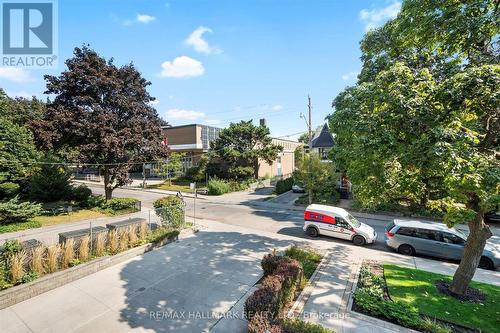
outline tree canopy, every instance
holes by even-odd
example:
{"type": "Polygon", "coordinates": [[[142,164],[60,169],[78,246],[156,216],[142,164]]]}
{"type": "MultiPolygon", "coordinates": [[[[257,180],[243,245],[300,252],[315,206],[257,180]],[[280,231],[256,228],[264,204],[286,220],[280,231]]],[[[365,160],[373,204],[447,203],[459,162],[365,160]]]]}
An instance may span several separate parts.
{"type": "Polygon", "coordinates": [[[452,0],[430,1],[405,0],[397,17],[378,29],[369,31],[361,43],[363,67],[357,84],[342,91],[333,101],[334,113],[329,116],[330,126],[336,136],[336,143],[331,153],[334,162],[348,174],[357,197],[363,204],[376,207],[384,204],[404,202],[421,208],[442,210],[445,215],[444,220],[451,226],[457,223],[468,223],[471,230],[462,261],[450,290],[460,295],[464,292],[477,267],[486,241],[492,234],[482,218],[485,212],[496,207],[500,201],[500,157],[499,148],[500,118],[498,89],[500,82],[499,50],[495,39],[499,32],[498,17],[498,3],[491,1],[470,1],[458,3],[452,0]]]}
{"type": "Polygon", "coordinates": [[[221,168],[227,168],[227,173],[230,178],[241,179],[252,177],[255,173],[257,165],[257,160],[261,159],[270,164],[278,155],[283,149],[281,146],[273,144],[268,127],[264,126],[255,126],[251,121],[242,121],[238,123],[232,123],[226,128],[220,131],[219,136],[211,145],[210,153],[212,157],[222,162],[221,168]]]}
{"type": "Polygon", "coordinates": [[[155,110],[149,104],[153,99],[145,89],[151,84],[142,77],[133,64],[117,67],[112,60],[106,60],[88,47],[74,49],[74,56],[65,62],[67,69],[58,76],[46,75],[47,87],[46,93],[55,95],[55,99],[47,105],[47,111],[42,119],[36,123],[37,143],[43,148],[56,150],[71,157],[73,161],[98,165],[104,176],[106,198],[110,198],[114,188],[128,183],[128,171],[132,163],[150,161],[166,153],[166,147],[160,144],[161,138],[160,120],[155,110]]]}

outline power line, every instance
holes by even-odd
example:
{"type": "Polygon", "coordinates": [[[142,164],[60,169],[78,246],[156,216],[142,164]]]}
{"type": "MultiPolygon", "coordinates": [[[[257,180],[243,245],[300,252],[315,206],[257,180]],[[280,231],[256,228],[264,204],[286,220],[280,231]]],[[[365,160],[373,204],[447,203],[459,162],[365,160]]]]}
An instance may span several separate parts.
{"type": "MultiPolygon", "coordinates": [[[[4,165],[7,164],[16,164],[39,165],[44,165],[79,166],[93,166],[97,167],[102,166],[129,166],[138,165],[160,163],[164,161],[160,160],[150,161],[126,162],[104,163],[80,162],[56,162],[34,161],[14,161],[0,160],[0,163],[4,165]]],[[[304,133],[306,131],[302,131],[277,137],[272,137],[272,139],[280,139],[304,133]]],[[[190,157],[199,157],[207,154],[205,153],[201,153],[199,154],[187,156],[190,157]]],[[[211,151],[221,151],[227,147],[224,147],[219,149],[211,151]]]]}

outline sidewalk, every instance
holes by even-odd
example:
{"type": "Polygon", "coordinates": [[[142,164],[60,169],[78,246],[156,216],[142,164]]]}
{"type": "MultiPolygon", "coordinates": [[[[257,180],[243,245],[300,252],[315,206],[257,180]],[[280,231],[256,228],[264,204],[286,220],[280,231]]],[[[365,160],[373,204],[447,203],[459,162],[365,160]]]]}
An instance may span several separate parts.
{"type": "MultiPolygon", "coordinates": [[[[375,252],[367,248],[359,248],[358,251],[346,250],[342,253],[335,251],[330,251],[330,257],[325,264],[317,273],[317,277],[311,288],[311,292],[304,304],[300,316],[305,320],[317,323],[334,330],[338,333],[364,332],[373,333],[416,332],[411,330],[386,322],[370,318],[354,312],[350,312],[348,308],[352,285],[362,260],[375,260],[442,274],[451,275],[455,272],[457,265],[423,258],[403,256],[395,253],[389,253],[375,252]]],[[[500,272],[478,269],[473,280],[500,286],[500,272]]]]}

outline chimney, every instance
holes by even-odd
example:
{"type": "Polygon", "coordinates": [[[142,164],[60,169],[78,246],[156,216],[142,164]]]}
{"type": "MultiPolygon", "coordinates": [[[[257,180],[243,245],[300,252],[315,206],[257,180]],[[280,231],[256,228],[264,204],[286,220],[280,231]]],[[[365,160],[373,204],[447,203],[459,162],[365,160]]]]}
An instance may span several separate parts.
{"type": "Polygon", "coordinates": [[[267,119],[263,118],[259,120],[260,126],[263,127],[267,127],[266,120],[267,119]]]}

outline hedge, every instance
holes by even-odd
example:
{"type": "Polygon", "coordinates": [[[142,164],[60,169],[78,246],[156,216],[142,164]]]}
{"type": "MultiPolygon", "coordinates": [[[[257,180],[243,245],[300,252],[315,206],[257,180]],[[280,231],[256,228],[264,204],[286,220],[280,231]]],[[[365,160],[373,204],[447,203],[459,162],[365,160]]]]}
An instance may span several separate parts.
{"type": "Polygon", "coordinates": [[[293,177],[289,177],[289,178],[278,180],[275,187],[275,191],[277,195],[287,192],[291,190],[294,183],[294,181],[293,177]]]}

